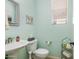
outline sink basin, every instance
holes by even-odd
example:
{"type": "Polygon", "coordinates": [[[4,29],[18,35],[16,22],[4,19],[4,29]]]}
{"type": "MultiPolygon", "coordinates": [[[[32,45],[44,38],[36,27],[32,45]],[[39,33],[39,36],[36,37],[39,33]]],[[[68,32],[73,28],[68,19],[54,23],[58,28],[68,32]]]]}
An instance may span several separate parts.
{"type": "Polygon", "coordinates": [[[5,50],[6,54],[12,54],[16,52],[17,50],[26,46],[30,43],[29,42],[25,40],[18,42],[13,42],[5,45],[5,50]]]}

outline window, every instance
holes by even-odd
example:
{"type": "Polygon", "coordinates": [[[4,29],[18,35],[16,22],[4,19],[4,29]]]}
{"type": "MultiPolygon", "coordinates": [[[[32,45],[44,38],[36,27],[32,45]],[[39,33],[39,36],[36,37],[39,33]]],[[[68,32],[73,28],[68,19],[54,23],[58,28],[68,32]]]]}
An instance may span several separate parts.
{"type": "Polygon", "coordinates": [[[51,12],[52,20],[53,24],[66,24],[67,22],[67,0],[51,0],[51,12]]]}

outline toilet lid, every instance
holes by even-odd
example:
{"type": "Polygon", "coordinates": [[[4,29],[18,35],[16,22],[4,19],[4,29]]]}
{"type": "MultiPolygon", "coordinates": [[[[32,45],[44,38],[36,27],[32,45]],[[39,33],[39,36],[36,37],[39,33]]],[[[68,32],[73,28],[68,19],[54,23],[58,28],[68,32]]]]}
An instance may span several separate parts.
{"type": "Polygon", "coordinates": [[[36,50],[35,53],[42,54],[48,54],[48,50],[46,49],[40,48],[36,50]]]}

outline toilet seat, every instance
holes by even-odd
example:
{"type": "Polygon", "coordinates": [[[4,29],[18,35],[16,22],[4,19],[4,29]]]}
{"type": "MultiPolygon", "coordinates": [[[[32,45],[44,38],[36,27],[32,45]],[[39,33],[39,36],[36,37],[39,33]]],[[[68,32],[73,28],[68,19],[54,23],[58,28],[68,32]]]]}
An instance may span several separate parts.
{"type": "Polygon", "coordinates": [[[35,49],[34,53],[37,57],[44,58],[48,55],[49,51],[48,50],[43,48],[40,48],[36,50],[35,49]]]}
{"type": "Polygon", "coordinates": [[[36,50],[35,53],[38,54],[48,54],[48,50],[43,48],[40,48],[36,50]]]}

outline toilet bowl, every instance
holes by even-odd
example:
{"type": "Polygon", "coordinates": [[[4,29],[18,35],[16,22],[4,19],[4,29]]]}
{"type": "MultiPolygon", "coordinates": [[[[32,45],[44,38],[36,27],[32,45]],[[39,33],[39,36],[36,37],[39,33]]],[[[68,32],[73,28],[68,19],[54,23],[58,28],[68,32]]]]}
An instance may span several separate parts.
{"type": "Polygon", "coordinates": [[[49,51],[46,49],[42,48],[38,48],[37,50],[33,52],[37,57],[44,59],[48,56],[49,51]]]}

